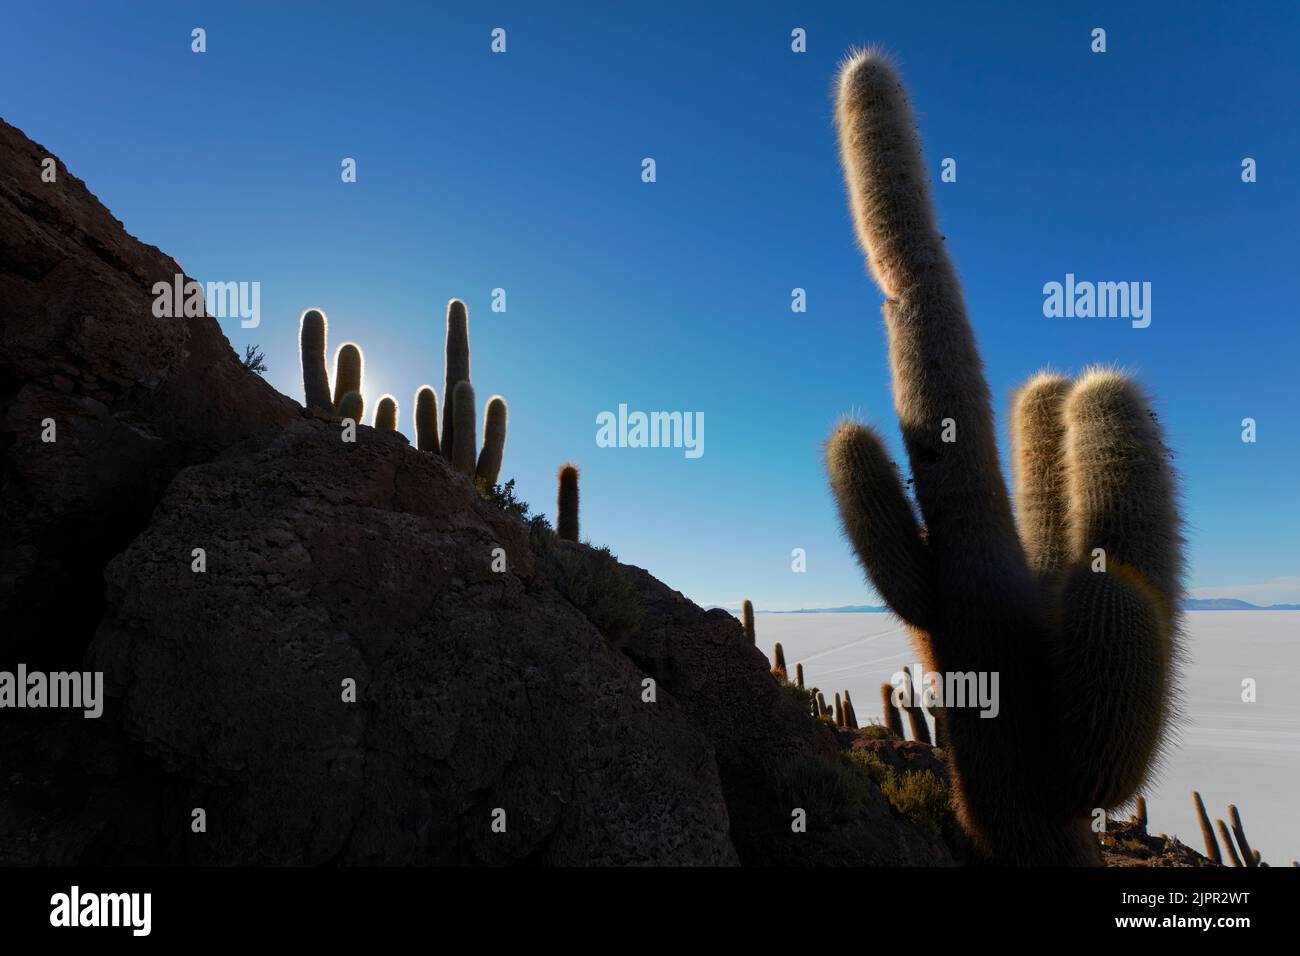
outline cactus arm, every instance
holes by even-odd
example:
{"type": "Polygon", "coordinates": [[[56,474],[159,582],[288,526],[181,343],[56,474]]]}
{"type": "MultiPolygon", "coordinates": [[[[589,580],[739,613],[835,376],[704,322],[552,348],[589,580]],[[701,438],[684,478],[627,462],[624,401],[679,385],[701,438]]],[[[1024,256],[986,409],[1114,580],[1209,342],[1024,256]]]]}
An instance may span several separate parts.
{"type": "Polygon", "coordinates": [[[322,310],[308,309],[302,313],[300,320],[300,353],[306,406],[330,413],[334,412],[325,360],[327,328],[327,320],[322,310]]]}
{"type": "Polygon", "coordinates": [[[485,412],[483,442],[476,469],[476,478],[486,482],[489,488],[497,483],[501,467],[507,434],[508,418],[508,407],[503,397],[496,395],[489,400],[485,412]]]}
{"type": "Polygon", "coordinates": [[[1017,392],[1013,401],[1011,433],[1013,470],[1015,475],[1016,515],[1021,541],[1031,568],[1044,577],[1056,573],[1067,561],[1068,538],[1067,527],[1067,484],[1063,459],[1065,435],[1064,402],[1070,387],[1069,378],[1044,370],[1030,378],[1017,392]]]}
{"type": "Polygon", "coordinates": [[[458,383],[470,380],[470,363],[467,308],[461,300],[451,299],[447,308],[445,358],[445,386],[443,396],[443,427],[441,443],[442,455],[453,458],[455,448],[454,435],[456,422],[455,413],[455,389],[458,383]]]}
{"type": "Polygon", "coordinates": [[[377,404],[373,427],[378,431],[396,431],[398,417],[398,406],[395,398],[389,394],[381,397],[377,404]]]}
{"type": "Polygon", "coordinates": [[[878,436],[866,425],[845,421],[838,426],[826,446],[826,463],[844,534],[849,539],[864,571],[889,606],[906,622],[924,631],[933,626],[931,559],[897,469],[878,436]]]}
{"type": "Polygon", "coordinates": [[[468,477],[473,477],[475,465],[477,430],[475,426],[476,409],[473,385],[468,380],[462,380],[455,387],[452,400],[454,407],[454,423],[451,437],[454,444],[452,451],[452,463],[455,468],[468,477]]]}
{"type": "Polygon", "coordinates": [[[336,410],[342,407],[344,397],[349,393],[362,391],[363,359],[360,348],[354,343],[344,343],[337,351],[335,361],[334,394],[333,404],[336,410]]]}
{"type": "Polygon", "coordinates": [[[414,407],[414,424],[418,450],[438,454],[440,450],[438,431],[437,400],[436,393],[432,387],[426,385],[417,390],[414,407]]]}

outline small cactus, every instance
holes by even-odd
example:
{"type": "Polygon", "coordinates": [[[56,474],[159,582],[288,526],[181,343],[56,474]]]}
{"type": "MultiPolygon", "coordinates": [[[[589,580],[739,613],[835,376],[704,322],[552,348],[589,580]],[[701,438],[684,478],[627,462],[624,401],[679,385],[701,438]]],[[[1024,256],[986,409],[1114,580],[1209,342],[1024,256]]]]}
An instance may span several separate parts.
{"type": "MultiPolygon", "coordinates": [[[[473,386],[468,380],[462,380],[454,387],[452,403],[454,412],[452,435],[453,447],[451,456],[453,467],[468,477],[474,477],[477,431],[475,425],[476,410],[473,386]]],[[[444,431],[444,443],[447,436],[444,431]]]]}
{"type": "Polygon", "coordinates": [[[373,427],[378,431],[396,431],[398,416],[398,406],[395,398],[390,395],[385,395],[380,398],[376,408],[373,427]]]}
{"type": "Polygon", "coordinates": [[[500,471],[507,434],[507,424],[508,410],[506,402],[499,394],[489,400],[485,412],[483,442],[476,469],[476,478],[490,487],[496,484],[500,471]]]}
{"type": "Polygon", "coordinates": [[[804,675],[802,663],[796,663],[796,686],[801,689],[804,689],[804,675]]]}
{"type": "Polygon", "coordinates": [[[901,740],[905,738],[901,717],[893,702],[893,686],[887,682],[881,684],[881,690],[884,724],[891,732],[901,740]]]}
{"type": "Polygon", "coordinates": [[[1141,828],[1144,833],[1147,829],[1148,824],[1147,805],[1144,796],[1138,795],[1135,801],[1135,807],[1132,822],[1141,828]]]}
{"type": "Polygon", "coordinates": [[[925,716],[924,709],[916,702],[914,693],[911,673],[909,668],[904,666],[902,671],[906,678],[910,696],[911,702],[905,709],[912,735],[914,740],[927,744],[933,744],[925,716]]]}
{"type": "Polygon", "coordinates": [[[300,320],[300,351],[306,407],[329,413],[334,412],[325,360],[327,332],[327,320],[322,310],[308,309],[302,313],[300,320]]]}
{"type": "Polygon", "coordinates": [[[775,643],[773,655],[773,665],[772,670],[773,674],[783,681],[788,679],[788,673],[783,648],[780,642],[775,643]]]}
{"type": "Polygon", "coordinates": [[[752,602],[747,598],[743,603],[742,608],[742,620],[744,633],[747,640],[752,644],[756,644],[756,634],[754,620],[754,610],[752,602]]]}
{"type": "Polygon", "coordinates": [[[363,357],[360,348],[354,343],[349,342],[340,346],[336,354],[335,363],[334,390],[333,406],[336,411],[342,408],[344,398],[351,392],[361,393],[363,377],[363,357]]]}
{"type": "Polygon", "coordinates": [[[1216,824],[1218,833],[1227,852],[1230,860],[1233,867],[1242,867],[1242,862],[1233,843],[1232,837],[1227,827],[1222,819],[1216,819],[1216,824]]]}
{"type": "Polygon", "coordinates": [[[560,468],[558,475],[557,518],[557,535],[561,540],[578,541],[579,537],[579,469],[574,463],[567,463],[560,468]]]}
{"type": "Polygon", "coordinates": [[[350,419],[353,423],[358,424],[362,422],[364,410],[364,400],[360,392],[354,391],[345,394],[342,398],[338,411],[340,418],[345,419],[350,419]]]}
{"type": "Polygon", "coordinates": [[[846,724],[841,696],[839,692],[834,693],[834,701],[833,716],[836,726],[843,728],[846,724]]]}
{"type": "Polygon", "coordinates": [[[1233,833],[1236,839],[1243,860],[1248,867],[1257,865],[1257,857],[1253,852],[1246,838],[1240,815],[1235,805],[1229,805],[1228,809],[1233,833]]]}
{"type": "Polygon", "coordinates": [[[445,370],[446,378],[444,391],[443,428],[441,442],[442,454],[451,460],[454,456],[454,437],[457,420],[455,416],[455,388],[461,382],[470,380],[470,358],[467,308],[460,299],[451,299],[447,308],[445,355],[445,370]]]}
{"type": "Polygon", "coordinates": [[[848,689],[844,689],[843,693],[846,727],[853,729],[858,729],[859,725],[848,689]]]}
{"type": "Polygon", "coordinates": [[[437,397],[434,389],[427,385],[421,387],[416,393],[414,409],[414,424],[416,436],[416,445],[418,450],[438,454],[440,450],[438,430],[437,397]]]}
{"type": "Polygon", "coordinates": [[[1222,865],[1223,861],[1220,848],[1200,794],[1193,790],[1193,796],[1202,835],[1205,845],[1207,858],[1217,865],[1222,865]]]}

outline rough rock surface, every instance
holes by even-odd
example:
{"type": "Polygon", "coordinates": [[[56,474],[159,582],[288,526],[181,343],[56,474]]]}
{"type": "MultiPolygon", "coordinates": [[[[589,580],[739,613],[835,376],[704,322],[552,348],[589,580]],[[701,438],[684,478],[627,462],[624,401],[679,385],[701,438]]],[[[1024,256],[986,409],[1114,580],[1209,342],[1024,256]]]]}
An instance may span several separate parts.
{"type": "Polygon", "coordinates": [[[124,695],[125,729],[174,772],[208,783],[209,833],[192,842],[195,861],[272,863],[735,863],[711,747],[671,700],[641,702],[641,674],[556,592],[536,581],[526,525],[479,500],[471,485],[440,457],[415,452],[399,436],[360,429],[356,444],[343,443],[336,425],[307,421],[183,473],[171,484],[150,528],[108,566],[109,608],[90,656],[124,695]],[[207,549],[207,572],[192,572],[189,554],[194,546],[207,549]],[[357,703],[342,701],[344,680],[356,680],[357,703]],[[505,833],[492,830],[494,809],[505,810],[505,833]],[[504,549],[507,571],[492,570],[495,548],[504,549]]]}
{"type": "Polygon", "coordinates": [[[169,281],[182,270],[167,254],[136,240],[56,158],[56,182],[42,182],[42,161],[53,154],[0,120],[0,488],[0,615],[7,623],[0,635],[2,659],[66,663],[81,650],[75,637],[64,643],[64,635],[84,633],[99,615],[99,578],[105,561],[126,546],[145,521],[167,482],[182,466],[203,460],[264,426],[288,423],[302,410],[243,367],[214,319],[155,319],[152,309],[154,282],[169,281]],[[56,442],[41,441],[44,420],[54,419],[56,442]]]}

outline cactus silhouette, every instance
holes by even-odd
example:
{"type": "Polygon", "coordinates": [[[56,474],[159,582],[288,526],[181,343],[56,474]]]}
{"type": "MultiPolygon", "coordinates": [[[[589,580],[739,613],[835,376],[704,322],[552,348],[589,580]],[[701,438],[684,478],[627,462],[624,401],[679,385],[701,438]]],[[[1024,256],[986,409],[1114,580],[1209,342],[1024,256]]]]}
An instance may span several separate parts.
{"type": "Polygon", "coordinates": [[[315,308],[303,311],[300,321],[300,353],[306,406],[329,413],[334,412],[325,360],[327,333],[327,321],[324,312],[315,308]]]}
{"type": "Polygon", "coordinates": [[[817,714],[819,717],[827,715],[827,706],[822,692],[816,691],[815,699],[817,710],[817,714]]]}
{"type": "Polygon", "coordinates": [[[1132,820],[1138,826],[1145,832],[1148,825],[1147,805],[1144,797],[1140,795],[1136,797],[1134,812],[1132,820]]]}
{"type": "Polygon", "coordinates": [[[1216,824],[1219,835],[1233,867],[1242,867],[1242,862],[1233,843],[1232,837],[1227,827],[1222,819],[1216,819],[1216,824]]]}
{"type": "Polygon", "coordinates": [[[1246,838],[1240,815],[1235,805],[1229,805],[1228,809],[1233,833],[1239,848],[1242,859],[1248,867],[1258,865],[1258,858],[1256,854],[1251,848],[1246,838]]]}
{"type": "Polygon", "coordinates": [[[747,599],[743,601],[742,610],[742,624],[744,633],[747,640],[752,644],[756,644],[756,634],[754,618],[754,608],[751,600],[747,599]]]}
{"type": "Polygon", "coordinates": [[[373,427],[378,431],[396,431],[398,415],[398,407],[395,398],[389,394],[381,397],[376,407],[373,427]]]}
{"type": "Polygon", "coordinates": [[[796,663],[796,686],[802,690],[804,687],[804,675],[802,663],[796,663]]]}
{"type": "Polygon", "coordinates": [[[1201,831],[1206,850],[1207,858],[1216,864],[1222,865],[1222,855],[1205,807],[1199,792],[1193,791],[1194,802],[1201,831]]]}
{"type": "Polygon", "coordinates": [[[900,739],[906,739],[903,728],[901,717],[893,702],[893,686],[889,683],[882,683],[881,691],[884,725],[896,736],[900,739]]]}
{"type": "Polygon", "coordinates": [[[927,671],[999,675],[999,712],[983,720],[978,709],[941,700],[957,816],[980,857],[994,863],[1100,865],[1100,848],[1087,823],[1093,808],[1121,805],[1142,785],[1160,748],[1173,707],[1182,543],[1169,458],[1145,394],[1122,373],[1092,368],[1072,383],[1050,372],[1033,377],[1015,397],[1012,429],[1019,529],[999,466],[990,396],[956,275],[937,227],[911,109],[892,65],[876,52],[851,55],[839,75],[836,122],[852,213],[870,272],[883,293],[895,401],[924,531],[882,442],[867,426],[846,420],[832,434],[826,449],[828,473],[846,535],[879,593],[905,622],[927,671]]]}
{"type": "Polygon", "coordinates": [[[780,642],[776,642],[774,647],[772,672],[783,681],[788,680],[788,673],[783,648],[780,642]]]}
{"type": "Polygon", "coordinates": [[[455,415],[455,389],[458,383],[470,380],[470,359],[467,308],[461,300],[453,299],[448,303],[445,354],[445,377],[443,420],[441,447],[443,455],[451,460],[454,456],[454,435],[457,422],[455,415]]]}
{"type": "Polygon", "coordinates": [[[496,395],[491,398],[486,406],[482,449],[479,455],[475,474],[478,479],[485,482],[489,487],[496,484],[501,467],[507,434],[508,407],[503,397],[496,395]]]}
{"type": "Polygon", "coordinates": [[[360,392],[353,391],[343,395],[338,411],[340,418],[349,419],[358,424],[362,422],[364,410],[364,401],[360,392]]]}
{"type": "Polygon", "coordinates": [[[336,354],[333,399],[333,407],[336,411],[342,408],[345,396],[352,392],[361,393],[363,376],[363,357],[360,348],[354,343],[349,342],[340,346],[336,354]]]}
{"type": "Polygon", "coordinates": [[[904,665],[902,672],[905,678],[910,702],[904,707],[913,739],[926,744],[932,744],[931,737],[923,708],[917,701],[911,673],[908,667],[904,665]]]}
{"type": "Polygon", "coordinates": [[[557,535],[561,540],[578,541],[579,533],[579,469],[572,463],[565,463],[558,472],[557,519],[557,535]]]}
{"type": "MultiPolygon", "coordinates": [[[[451,457],[453,467],[468,477],[473,477],[475,466],[477,431],[475,425],[476,412],[473,385],[467,380],[460,380],[453,389],[451,402],[454,410],[454,422],[451,435],[453,446],[451,457]]],[[[447,434],[444,430],[444,442],[447,438],[447,434]]]]}
{"type": "Polygon", "coordinates": [[[427,385],[422,387],[416,392],[414,408],[414,423],[417,449],[437,454],[440,450],[437,410],[437,397],[434,389],[427,385]]]}
{"type": "Polygon", "coordinates": [[[845,717],[840,693],[836,692],[834,695],[833,716],[836,726],[841,727],[846,727],[845,717]]]}
{"type": "Polygon", "coordinates": [[[843,699],[845,718],[845,726],[851,729],[858,729],[859,725],[848,689],[843,690],[843,699]]]}

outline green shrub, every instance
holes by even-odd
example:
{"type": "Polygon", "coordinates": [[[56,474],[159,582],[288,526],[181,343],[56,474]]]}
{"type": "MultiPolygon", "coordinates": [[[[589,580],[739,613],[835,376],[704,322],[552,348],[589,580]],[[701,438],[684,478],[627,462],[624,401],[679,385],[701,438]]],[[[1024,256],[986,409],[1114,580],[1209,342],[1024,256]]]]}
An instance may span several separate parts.
{"type": "Polygon", "coordinates": [[[888,781],[893,780],[893,770],[876,752],[867,750],[859,750],[846,753],[844,757],[849,763],[868,775],[878,786],[882,786],[888,781]]]}
{"type": "Polygon", "coordinates": [[[934,839],[951,843],[958,830],[950,789],[930,771],[905,771],[901,778],[894,774],[881,785],[881,790],[894,808],[908,821],[934,839]]]}
{"type": "Polygon", "coordinates": [[[893,740],[900,739],[886,726],[873,722],[861,728],[862,735],[868,739],[877,740],[893,740]]]}
{"type": "Polygon", "coordinates": [[[640,625],[643,615],[643,610],[639,595],[617,560],[607,547],[592,547],[554,541],[548,543],[541,558],[542,571],[552,580],[563,596],[578,608],[614,648],[621,647],[640,625]]]}

